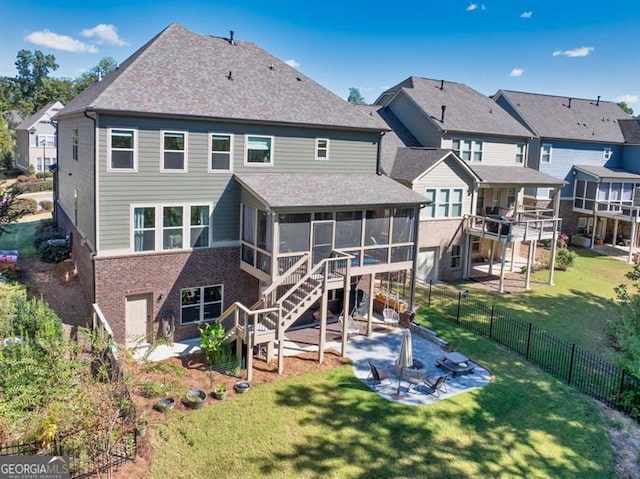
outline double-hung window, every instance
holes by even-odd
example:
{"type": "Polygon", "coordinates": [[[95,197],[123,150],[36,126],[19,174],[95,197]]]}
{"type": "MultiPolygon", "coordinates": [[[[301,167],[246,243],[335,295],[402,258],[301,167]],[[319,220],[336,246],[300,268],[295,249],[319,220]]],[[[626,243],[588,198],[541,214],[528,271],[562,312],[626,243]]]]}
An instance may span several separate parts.
{"type": "Polygon", "coordinates": [[[78,159],[78,142],[79,140],[78,129],[73,129],[72,132],[72,159],[77,161],[78,159]]]}
{"type": "Polygon", "coordinates": [[[155,207],[135,207],[133,211],[133,234],[134,252],[151,251],[155,250],[155,240],[156,236],[155,225],[156,225],[155,218],[155,207]]]}
{"type": "Polygon", "coordinates": [[[482,160],[483,146],[483,142],[478,140],[462,139],[452,139],[452,148],[457,155],[462,159],[466,161],[481,162],[482,160]]]}
{"type": "Polygon", "coordinates": [[[426,201],[426,205],[421,210],[421,219],[435,218],[436,202],[436,195],[437,189],[427,189],[425,193],[426,201]]]}
{"type": "Polygon", "coordinates": [[[38,135],[37,136],[37,146],[48,147],[55,147],[55,135],[51,134],[40,134],[38,135]]]}
{"type": "Polygon", "coordinates": [[[540,157],[541,163],[550,163],[551,161],[552,149],[552,145],[550,144],[542,144],[541,147],[540,157]]]}
{"type": "Polygon", "coordinates": [[[183,206],[165,206],[163,209],[162,223],[163,235],[163,249],[179,249],[183,248],[183,206]]]}
{"type": "Polygon", "coordinates": [[[463,207],[463,202],[464,190],[461,188],[444,188],[440,189],[427,189],[425,193],[427,205],[421,211],[421,219],[438,218],[457,218],[462,217],[463,207]]]}
{"type": "Polygon", "coordinates": [[[137,134],[136,130],[124,129],[111,129],[109,133],[109,170],[118,170],[135,171],[137,166],[136,161],[136,152],[137,134]]]}
{"type": "Polygon", "coordinates": [[[316,151],[315,160],[329,160],[329,140],[325,139],[317,138],[316,141],[316,151]]]}
{"type": "Polygon", "coordinates": [[[192,248],[205,247],[209,246],[210,229],[209,214],[209,206],[201,205],[191,206],[190,209],[191,216],[190,223],[190,243],[192,248]]]}
{"type": "Polygon", "coordinates": [[[460,268],[461,264],[462,250],[462,246],[460,245],[452,245],[451,250],[451,269],[456,269],[460,268]]]}
{"type": "Polygon", "coordinates": [[[162,171],[181,172],[187,172],[187,134],[184,132],[175,132],[165,131],[163,134],[163,148],[162,171]]]}
{"type": "Polygon", "coordinates": [[[246,148],[245,163],[252,165],[273,165],[273,137],[265,136],[260,136],[246,135],[246,148]]]}
{"type": "Polygon", "coordinates": [[[181,324],[210,321],[214,320],[220,316],[222,312],[223,300],[223,285],[214,285],[210,286],[206,286],[181,289],[181,324]]]}
{"type": "Polygon", "coordinates": [[[515,162],[519,164],[523,164],[524,161],[525,145],[524,143],[517,143],[515,146],[516,150],[515,157],[515,162]]]}
{"type": "Polygon", "coordinates": [[[221,171],[231,171],[232,157],[232,134],[222,134],[212,133],[211,138],[210,167],[210,171],[214,172],[221,171]]]}

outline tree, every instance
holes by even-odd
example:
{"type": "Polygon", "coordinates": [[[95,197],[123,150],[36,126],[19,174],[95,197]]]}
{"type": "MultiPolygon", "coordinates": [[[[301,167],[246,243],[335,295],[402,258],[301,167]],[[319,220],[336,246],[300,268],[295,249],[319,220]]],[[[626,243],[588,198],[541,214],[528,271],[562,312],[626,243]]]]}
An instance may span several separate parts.
{"type": "Polygon", "coordinates": [[[111,57],[103,57],[96,65],[76,79],[77,91],[79,93],[94,82],[102,78],[111,71],[117,68],[117,61],[111,57]]]}
{"type": "Polygon", "coordinates": [[[349,89],[349,93],[347,101],[350,103],[355,104],[365,104],[365,99],[361,94],[358,88],[352,87],[350,88],[349,89]]]}
{"type": "Polygon", "coordinates": [[[626,102],[622,101],[616,104],[626,113],[630,115],[633,115],[633,109],[626,104],[626,102]]]}
{"type": "Polygon", "coordinates": [[[0,238],[4,232],[5,233],[9,231],[8,225],[9,226],[17,222],[20,217],[24,215],[24,211],[20,208],[16,208],[14,205],[16,198],[16,193],[11,189],[7,190],[0,188],[0,238]]]}
{"type": "Polygon", "coordinates": [[[48,103],[51,99],[46,95],[45,88],[45,81],[48,77],[50,71],[56,70],[59,66],[56,62],[54,55],[49,54],[45,55],[41,51],[37,50],[33,53],[29,50],[22,50],[18,51],[16,63],[17,75],[14,80],[14,84],[18,91],[16,96],[13,100],[13,107],[18,109],[25,114],[31,114],[48,103]]]}

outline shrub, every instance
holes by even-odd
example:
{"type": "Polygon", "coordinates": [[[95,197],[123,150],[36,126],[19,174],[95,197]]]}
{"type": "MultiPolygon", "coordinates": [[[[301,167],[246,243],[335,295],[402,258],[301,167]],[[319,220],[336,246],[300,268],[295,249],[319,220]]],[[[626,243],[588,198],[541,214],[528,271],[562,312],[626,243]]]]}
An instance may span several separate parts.
{"type": "Polygon", "coordinates": [[[0,261],[0,276],[4,277],[7,281],[17,281],[20,269],[17,263],[13,262],[0,261]]]}
{"type": "Polygon", "coordinates": [[[20,169],[16,168],[11,168],[4,171],[5,176],[12,178],[18,178],[16,177],[22,174],[22,172],[20,169]]]}
{"type": "Polygon", "coordinates": [[[561,270],[566,270],[573,265],[576,255],[576,253],[570,250],[566,246],[557,248],[556,259],[556,269],[561,270]]]}
{"type": "Polygon", "coordinates": [[[53,173],[49,171],[43,171],[45,172],[40,172],[36,173],[36,178],[39,179],[44,179],[51,178],[53,177],[53,173]]]}
{"type": "Polygon", "coordinates": [[[53,209],[53,202],[50,200],[41,200],[39,203],[41,209],[45,211],[52,211],[53,209]]]}
{"type": "Polygon", "coordinates": [[[43,232],[44,230],[53,228],[55,223],[53,219],[51,218],[48,218],[40,220],[39,224],[36,229],[36,232],[39,233],[43,232]]]}
{"type": "Polygon", "coordinates": [[[63,239],[52,239],[42,243],[38,249],[38,254],[41,260],[41,261],[49,263],[58,263],[68,258],[70,253],[69,245],[67,241],[63,239]]]}
{"type": "Polygon", "coordinates": [[[57,239],[65,239],[65,234],[52,227],[44,229],[36,234],[34,238],[33,242],[36,248],[39,248],[41,244],[48,240],[57,239]]]}
{"type": "Polygon", "coordinates": [[[4,168],[6,170],[12,170],[13,168],[13,154],[11,150],[7,150],[2,153],[0,164],[0,167],[4,168]]]}
{"type": "Polygon", "coordinates": [[[13,185],[13,189],[16,194],[34,193],[38,192],[49,191],[53,189],[53,181],[50,179],[46,180],[38,180],[26,182],[18,182],[13,185]]]}
{"type": "Polygon", "coordinates": [[[31,177],[35,177],[36,171],[36,170],[33,164],[29,164],[27,168],[27,175],[31,177]]]}
{"type": "Polygon", "coordinates": [[[37,212],[38,204],[36,200],[31,198],[14,198],[12,204],[10,208],[11,212],[17,212],[21,216],[32,214],[34,214],[37,212]]]}

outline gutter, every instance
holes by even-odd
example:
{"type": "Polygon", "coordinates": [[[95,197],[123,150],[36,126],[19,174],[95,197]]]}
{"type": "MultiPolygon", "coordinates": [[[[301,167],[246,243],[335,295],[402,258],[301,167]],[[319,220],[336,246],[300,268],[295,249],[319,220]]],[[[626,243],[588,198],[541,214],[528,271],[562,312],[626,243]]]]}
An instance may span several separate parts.
{"type": "MultiPolygon", "coordinates": [[[[98,186],[96,162],[97,158],[96,150],[97,148],[97,119],[88,114],[88,110],[84,110],[83,114],[86,118],[90,119],[93,123],[93,162],[92,160],[94,184],[93,193],[94,217],[93,228],[94,248],[97,248],[98,241],[97,232],[97,190],[98,186]]],[[[93,289],[93,300],[95,303],[96,295],[95,265],[96,264],[92,260],[93,268],[93,279],[92,283],[93,289]]],[[[94,256],[97,252],[95,250],[92,256],[94,256]]]]}

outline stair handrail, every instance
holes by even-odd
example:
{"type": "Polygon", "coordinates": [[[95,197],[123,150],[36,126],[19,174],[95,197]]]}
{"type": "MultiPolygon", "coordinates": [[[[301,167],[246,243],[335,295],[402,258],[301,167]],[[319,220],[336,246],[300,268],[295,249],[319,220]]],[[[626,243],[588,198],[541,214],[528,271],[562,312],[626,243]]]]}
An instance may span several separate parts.
{"type": "Polygon", "coordinates": [[[295,263],[286,271],[275,279],[261,294],[261,301],[265,301],[267,295],[271,294],[292,274],[301,266],[308,261],[309,257],[309,253],[304,253],[300,259],[295,263]]]}

